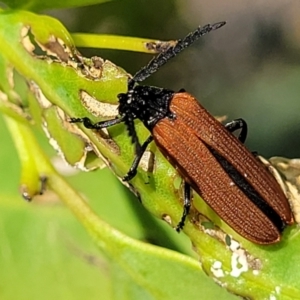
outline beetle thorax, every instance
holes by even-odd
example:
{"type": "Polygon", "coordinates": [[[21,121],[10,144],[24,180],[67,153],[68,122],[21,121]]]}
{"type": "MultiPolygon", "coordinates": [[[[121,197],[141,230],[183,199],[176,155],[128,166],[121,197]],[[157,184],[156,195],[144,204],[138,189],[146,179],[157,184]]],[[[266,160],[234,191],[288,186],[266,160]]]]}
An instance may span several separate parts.
{"type": "Polygon", "coordinates": [[[167,117],[174,118],[173,114],[169,111],[169,105],[174,93],[173,91],[161,88],[145,86],[136,86],[130,90],[126,93],[121,93],[118,95],[119,101],[119,112],[120,116],[126,119],[140,119],[144,124],[150,131],[160,119],[167,117]]]}

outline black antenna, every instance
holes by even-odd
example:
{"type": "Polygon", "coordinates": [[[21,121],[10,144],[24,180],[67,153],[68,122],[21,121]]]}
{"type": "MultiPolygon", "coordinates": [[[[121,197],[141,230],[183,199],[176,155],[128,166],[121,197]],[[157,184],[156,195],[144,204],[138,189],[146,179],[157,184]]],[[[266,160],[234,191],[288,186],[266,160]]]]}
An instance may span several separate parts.
{"type": "Polygon", "coordinates": [[[202,27],[199,26],[196,30],[190,33],[183,39],[179,39],[176,44],[176,45],[169,48],[163,52],[162,52],[152,59],[147,65],[137,72],[134,76],[129,82],[129,87],[133,87],[135,82],[141,82],[143,81],[155,72],[172,58],[179,54],[183,50],[188,47],[202,36],[211,31],[218,29],[226,24],[224,20],[223,22],[219,22],[212,25],[208,24],[202,27]]]}

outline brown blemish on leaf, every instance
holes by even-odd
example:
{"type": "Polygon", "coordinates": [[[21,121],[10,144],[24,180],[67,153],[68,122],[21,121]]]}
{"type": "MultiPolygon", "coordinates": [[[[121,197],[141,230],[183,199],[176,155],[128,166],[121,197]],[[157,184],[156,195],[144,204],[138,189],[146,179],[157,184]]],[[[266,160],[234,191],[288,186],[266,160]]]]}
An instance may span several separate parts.
{"type": "Polygon", "coordinates": [[[69,47],[62,39],[58,38],[53,35],[49,35],[47,43],[41,43],[34,35],[31,30],[29,26],[24,26],[21,30],[21,40],[22,44],[27,52],[32,56],[39,59],[47,61],[49,63],[59,63],[64,66],[73,68],[79,75],[84,77],[87,79],[96,81],[101,79],[102,75],[103,69],[106,63],[113,65],[111,62],[105,61],[99,57],[85,58],[79,53],[75,47],[69,47]]]}
{"type": "Polygon", "coordinates": [[[50,36],[49,41],[49,42],[44,45],[40,44],[39,44],[42,49],[48,54],[46,55],[51,55],[56,57],[60,60],[64,62],[68,62],[69,58],[70,60],[70,55],[71,51],[67,48],[65,44],[63,44],[63,41],[54,37],[55,36],[50,36]]]}
{"type": "Polygon", "coordinates": [[[52,61],[66,62],[74,60],[75,53],[76,53],[75,49],[70,49],[61,39],[57,38],[53,35],[49,35],[48,42],[42,43],[36,39],[34,35],[31,30],[30,26],[24,26],[21,30],[21,41],[26,51],[32,55],[41,59],[48,59],[52,61]]]}
{"type": "Polygon", "coordinates": [[[102,77],[102,73],[104,66],[108,61],[104,61],[102,58],[98,57],[95,56],[89,59],[84,57],[77,51],[75,56],[76,60],[72,61],[72,62],[74,66],[74,62],[76,62],[76,67],[78,71],[87,78],[93,80],[98,80],[102,77]]]}

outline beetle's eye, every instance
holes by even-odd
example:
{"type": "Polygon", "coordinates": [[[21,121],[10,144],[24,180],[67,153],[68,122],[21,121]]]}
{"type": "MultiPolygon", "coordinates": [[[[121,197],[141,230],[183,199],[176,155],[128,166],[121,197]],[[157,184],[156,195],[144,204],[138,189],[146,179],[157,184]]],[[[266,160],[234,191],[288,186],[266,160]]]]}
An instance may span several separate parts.
{"type": "Polygon", "coordinates": [[[123,97],[127,95],[125,93],[121,93],[117,95],[118,99],[121,99],[119,100],[123,99],[125,98],[123,97]]]}
{"type": "Polygon", "coordinates": [[[128,97],[128,95],[124,93],[119,93],[121,94],[117,94],[119,95],[117,96],[119,100],[119,103],[124,105],[125,104],[126,104],[128,97]]]}

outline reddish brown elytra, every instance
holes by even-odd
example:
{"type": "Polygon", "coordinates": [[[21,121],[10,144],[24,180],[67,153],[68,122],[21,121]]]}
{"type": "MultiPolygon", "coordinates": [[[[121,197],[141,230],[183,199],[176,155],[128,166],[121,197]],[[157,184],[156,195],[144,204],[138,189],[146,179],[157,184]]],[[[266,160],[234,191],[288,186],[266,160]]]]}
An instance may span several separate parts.
{"type": "Polygon", "coordinates": [[[136,156],[131,167],[124,180],[131,180],[136,174],[138,165],[144,152],[149,144],[154,140],[158,147],[165,156],[178,171],[185,181],[184,192],[184,208],[182,217],[176,228],[179,232],[183,227],[191,205],[190,186],[194,189],[220,217],[238,233],[246,239],[259,244],[270,244],[278,242],[285,226],[294,222],[289,204],[284,194],[274,178],[254,155],[243,146],[247,133],[247,124],[241,119],[237,119],[223,126],[202,107],[195,98],[183,90],[178,92],[156,87],[136,85],[155,72],[170,59],[197,40],[200,36],[224,26],[226,22],[220,22],[215,24],[199,27],[182,40],[178,40],[176,44],[153,58],[148,65],[142,68],[128,83],[128,92],[119,94],[119,116],[114,119],[100,122],[94,124],[87,118],[71,118],[71,122],[82,122],[86,128],[100,129],[124,122],[135,146],[136,156]],[[137,136],[133,121],[137,118],[141,120],[151,133],[148,139],[141,145],[137,136]],[[241,128],[239,138],[235,137],[232,132],[241,128]]]}

